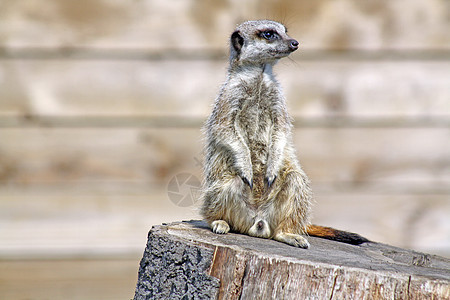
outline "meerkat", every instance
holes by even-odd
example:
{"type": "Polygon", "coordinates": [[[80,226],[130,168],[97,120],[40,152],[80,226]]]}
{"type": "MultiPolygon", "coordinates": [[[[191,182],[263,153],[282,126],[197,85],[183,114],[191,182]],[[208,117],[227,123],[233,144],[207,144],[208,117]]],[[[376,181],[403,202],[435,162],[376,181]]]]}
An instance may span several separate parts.
{"type": "Polygon", "coordinates": [[[215,101],[212,112],[203,128],[206,142],[205,147],[204,180],[202,194],[203,204],[201,210],[203,217],[210,225],[213,232],[220,234],[225,234],[231,231],[256,237],[272,239],[301,248],[309,248],[309,243],[303,235],[318,236],[354,244],[368,241],[359,235],[320,226],[310,224],[311,208],[313,197],[309,179],[298,162],[292,140],[292,124],[281,87],[272,72],[272,68],[278,60],[287,56],[298,49],[300,42],[288,36],[286,27],[278,22],[267,20],[245,21],[238,26],[231,36],[228,75],[215,101]]]}

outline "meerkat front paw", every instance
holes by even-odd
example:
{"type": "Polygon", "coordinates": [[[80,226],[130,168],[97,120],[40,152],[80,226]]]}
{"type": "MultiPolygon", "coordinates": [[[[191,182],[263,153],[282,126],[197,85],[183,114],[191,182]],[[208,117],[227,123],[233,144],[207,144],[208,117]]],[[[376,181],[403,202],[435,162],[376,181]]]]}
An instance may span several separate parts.
{"type": "Polygon", "coordinates": [[[269,188],[273,185],[277,177],[277,175],[279,172],[279,168],[275,166],[277,165],[273,163],[268,163],[267,169],[266,171],[265,182],[269,188]]]}
{"type": "Polygon", "coordinates": [[[249,189],[253,189],[253,174],[250,168],[250,171],[245,171],[241,172],[240,176],[243,182],[251,188],[249,189]]]}
{"type": "Polygon", "coordinates": [[[274,240],[288,244],[297,247],[307,249],[310,245],[308,241],[302,236],[297,234],[286,233],[280,232],[282,233],[279,233],[274,236],[274,240]]]}
{"type": "Polygon", "coordinates": [[[277,177],[276,175],[267,175],[265,179],[268,187],[269,189],[272,186],[275,181],[277,177]]]}
{"type": "Polygon", "coordinates": [[[253,180],[251,179],[246,178],[248,177],[241,177],[241,178],[244,183],[245,184],[249,186],[252,191],[253,188],[253,180]]]}
{"type": "Polygon", "coordinates": [[[213,232],[219,234],[225,234],[229,232],[230,230],[230,228],[227,222],[223,220],[216,220],[211,223],[211,227],[213,232]]]}

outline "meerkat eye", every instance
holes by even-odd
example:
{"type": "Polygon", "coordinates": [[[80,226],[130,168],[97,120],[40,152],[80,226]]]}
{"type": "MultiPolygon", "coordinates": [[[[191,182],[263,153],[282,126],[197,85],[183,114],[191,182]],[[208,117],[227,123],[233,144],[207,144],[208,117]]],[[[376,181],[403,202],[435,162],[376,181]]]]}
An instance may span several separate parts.
{"type": "Polygon", "coordinates": [[[275,31],[271,30],[267,30],[260,33],[261,37],[265,38],[267,40],[273,40],[278,38],[279,36],[275,31]]]}

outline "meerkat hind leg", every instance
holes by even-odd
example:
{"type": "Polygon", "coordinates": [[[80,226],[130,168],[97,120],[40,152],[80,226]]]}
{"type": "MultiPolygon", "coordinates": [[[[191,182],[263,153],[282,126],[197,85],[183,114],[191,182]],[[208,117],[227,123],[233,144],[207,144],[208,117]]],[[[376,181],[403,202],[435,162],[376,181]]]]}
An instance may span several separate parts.
{"type": "Polygon", "coordinates": [[[229,232],[230,231],[230,227],[228,223],[226,221],[222,220],[216,220],[211,223],[211,227],[213,232],[219,234],[225,234],[229,232]]]}
{"type": "Polygon", "coordinates": [[[280,232],[273,237],[273,239],[296,247],[307,249],[310,245],[308,241],[303,236],[296,234],[280,232]]]}

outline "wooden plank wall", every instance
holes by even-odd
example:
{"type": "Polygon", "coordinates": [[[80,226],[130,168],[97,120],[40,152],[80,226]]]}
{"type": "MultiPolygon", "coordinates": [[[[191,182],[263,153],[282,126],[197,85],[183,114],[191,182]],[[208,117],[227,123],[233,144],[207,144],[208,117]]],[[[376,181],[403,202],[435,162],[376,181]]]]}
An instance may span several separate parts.
{"type": "MultiPolygon", "coordinates": [[[[198,217],[195,203],[175,204],[173,179],[182,172],[201,178],[201,126],[210,110],[212,101],[226,75],[228,35],[237,24],[246,19],[270,18],[282,21],[289,26],[289,34],[300,41],[300,50],[278,64],[275,70],[284,88],[295,124],[295,141],[300,160],[312,180],[317,203],[314,210],[314,222],[360,233],[376,241],[450,256],[450,59],[449,2],[445,0],[421,1],[329,1],[252,1],[164,0],[142,1],[28,1],[4,1],[0,6],[0,242],[0,259],[19,257],[134,257],[142,253],[148,229],[154,224],[198,217]]],[[[182,186],[179,195],[190,195],[191,190],[182,186]]]]}

